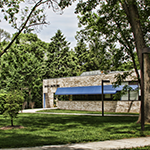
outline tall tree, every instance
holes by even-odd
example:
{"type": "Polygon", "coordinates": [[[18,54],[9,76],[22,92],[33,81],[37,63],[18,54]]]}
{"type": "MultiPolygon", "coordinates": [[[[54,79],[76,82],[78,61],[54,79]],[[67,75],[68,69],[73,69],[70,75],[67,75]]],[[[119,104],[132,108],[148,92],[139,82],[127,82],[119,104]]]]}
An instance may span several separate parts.
{"type": "MultiPolygon", "coordinates": [[[[138,79],[140,79],[137,69],[137,64],[135,63],[134,52],[134,47],[135,47],[139,62],[143,63],[141,57],[142,51],[145,47],[149,46],[147,35],[150,30],[150,17],[149,19],[150,11],[150,4],[149,0],[140,1],[138,0],[121,0],[117,1],[113,0],[95,1],[92,1],[88,0],[89,1],[81,2],[79,3],[77,9],[76,8],[76,13],[81,13],[80,23],[83,25],[86,25],[94,31],[100,32],[100,33],[110,44],[113,42],[119,42],[124,49],[127,54],[129,55],[133,62],[134,67],[137,74],[138,79]],[[98,16],[90,12],[97,6],[100,8],[98,12],[98,16]],[[94,19],[90,22],[88,21],[92,19],[90,18],[94,19]],[[95,20],[94,22],[92,21],[95,20]]],[[[146,122],[150,122],[150,99],[147,97],[150,93],[150,83],[149,85],[150,79],[149,75],[150,73],[150,69],[149,71],[150,65],[150,60],[148,55],[144,55],[144,77],[145,101],[144,99],[145,105],[144,107],[145,111],[145,120],[146,122]]]]}
{"type": "MultiPolygon", "coordinates": [[[[123,54],[125,53],[118,48],[115,47],[117,46],[113,43],[109,44],[105,41],[100,38],[102,38],[98,32],[93,34],[92,28],[88,29],[89,28],[85,28],[80,31],[77,32],[76,39],[80,40],[79,41],[77,44],[77,47],[75,47],[75,50],[78,55],[78,59],[79,57],[81,62],[82,60],[82,68],[84,68],[84,71],[96,70],[107,71],[105,72],[110,71],[119,70],[123,71],[131,69],[133,69],[132,61],[130,59],[128,60],[129,57],[123,54]],[[89,44],[87,48],[86,46],[86,51],[83,49],[82,51],[82,47],[85,40],[87,44],[89,44]],[[86,59],[85,63],[82,59],[86,59]]],[[[82,70],[83,72],[83,69],[82,70]]]]}
{"type": "Polygon", "coordinates": [[[45,68],[44,61],[44,46],[43,42],[38,39],[36,35],[30,34],[21,34],[14,45],[11,47],[11,51],[6,54],[4,54],[1,58],[1,64],[0,64],[2,69],[0,70],[1,74],[1,79],[0,77],[1,83],[0,87],[1,89],[5,89],[8,91],[15,89],[22,89],[25,93],[29,93],[26,95],[25,100],[35,102],[35,106],[37,107],[41,107],[41,103],[42,93],[41,94],[42,88],[42,81],[44,73],[44,66],[45,68]]]}
{"type": "Polygon", "coordinates": [[[54,78],[70,76],[76,76],[78,72],[77,73],[78,65],[76,64],[77,58],[74,53],[75,52],[68,50],[70,49],[69,47],[70,43],[66,41],[66,39],[60,30],[58,30],[54,37],[51,38],[51,41],[48,47],[47,57],[46,66],[47,70],[46,74],[46,78],[54,78]]]}
{"type": "Polygon", "coordinates": [[[76,55],[78,59],[78,65],[80,65],[80,75],[82,72],[89,71],[90,70],[89,63],[89,50],[87,46],[84,42],[82,38],[79,42],[78,40],[77,46],[75,47],[74,48],[76,55]]]}

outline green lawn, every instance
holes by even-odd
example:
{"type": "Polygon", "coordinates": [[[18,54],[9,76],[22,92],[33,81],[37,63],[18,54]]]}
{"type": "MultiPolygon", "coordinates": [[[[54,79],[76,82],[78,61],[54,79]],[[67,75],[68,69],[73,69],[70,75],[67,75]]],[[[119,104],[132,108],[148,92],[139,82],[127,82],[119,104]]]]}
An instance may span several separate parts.
{"type": "MultiPolygon", "coordinates": [[[[37,112],[48,112],[61,113],[78,113],[91,114],[102,114],[102,112],[98,111],[88,111],[74,110],[69,110],[55,109],[49,109],[45,110],[41,110],[37,112]]],[[[123,113],[109,112],[103,112],[106,114],[125,114],[138,115],[138,113],[123,113]]]]}
{"type": "Polygon", "coordinates": [[[129,149],[120,149],[123,150],[150,150],[150,146],[145,146],[147,147],[140,147],[129,149]]]}
{"type": "MultiPolygon", "coordinates": [[[[150,135],[150,125],[145,125],[145,130],[142,134],[140,124],[135,124],[138,118],[137,116],[133,117],[109,116],[102,117],[98,116],[84,116],[64,115],[30,114],[19,114],[18,118],[14,120],[14,125],[21,125],[25,127],[24,129],[1,130],[0,131],[0,148],[4,148],[27,147],[49,145],[65,144],[72,143],[86,142],[110,140],[128,138],[145,136],[150,135]]],[[[4,118],[0,114],[0,128],[4,126],[10,125],[10,120],[4,118]]]]}

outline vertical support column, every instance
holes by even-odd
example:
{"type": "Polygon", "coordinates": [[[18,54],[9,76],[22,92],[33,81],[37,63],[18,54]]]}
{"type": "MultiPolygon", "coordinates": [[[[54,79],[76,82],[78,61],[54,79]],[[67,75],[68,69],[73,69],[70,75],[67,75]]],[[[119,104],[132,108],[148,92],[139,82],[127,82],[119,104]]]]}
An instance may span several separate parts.
{"type": "Polygon", "coordinates": [[[58,108],[58,96],[56,96],[56,105],[58,108]]]}
{"type": "Polygon", "coordinates": [[[47,93],[49,94],[48,98],[49,96],[49,107],[51,108],[55,107],[53,106],[54,102],[54,97],[52,92],[47,93]]]}

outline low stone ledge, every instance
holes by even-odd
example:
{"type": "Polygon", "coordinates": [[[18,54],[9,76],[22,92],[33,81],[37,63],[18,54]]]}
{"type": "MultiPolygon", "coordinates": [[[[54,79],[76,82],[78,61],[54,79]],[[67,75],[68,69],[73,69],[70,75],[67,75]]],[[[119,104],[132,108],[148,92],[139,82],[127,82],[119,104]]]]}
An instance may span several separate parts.
{"type": "MultiPolygon", "coordinates": [[[[58,108],[61,109],[72,110],[76,110],[93,111],[102,111],[102,102],[100,101],[58,101],[58,108]]],[[[139,113],[140,109],[140,101],[104,101],[104,111],[107,112],[124,112],[139,113]]]]}

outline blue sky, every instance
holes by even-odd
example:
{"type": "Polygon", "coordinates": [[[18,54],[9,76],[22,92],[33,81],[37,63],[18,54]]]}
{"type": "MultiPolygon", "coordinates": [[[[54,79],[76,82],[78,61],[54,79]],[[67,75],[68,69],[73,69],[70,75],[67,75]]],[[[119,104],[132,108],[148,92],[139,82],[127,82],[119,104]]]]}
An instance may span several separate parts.
{"type": "MultiPolygon", "coordinates": [[[[78,25],[78,21],[77,16],[78,15],[74,14],[76,3],[75,3],[71,6],[70,6],[64,10],[62,15],[61,15],[58,13],[53,12],[51,8],[46,11],[47,13],[47,20],[48,20],[50,24],[45,27],[38,33],[36,31],[36,33],[41,40],[47,42],[49,42],[51,37],[53,37],[57,31],[59,29],[60,29],[66,38],[67,41],[72,43],[71,44],[70,46],[72,49],[75,45],[76,47],[76,41],[75,39],[76,31],[79,30],[78,25]]],[[[16,31],[5,21],[3,19],[0,23],[0,28],[3,29],[8,32],[12,34],[16,31]]],[[[0,16],[0,19],[2,19],[2,16],[0,16]]]]}

